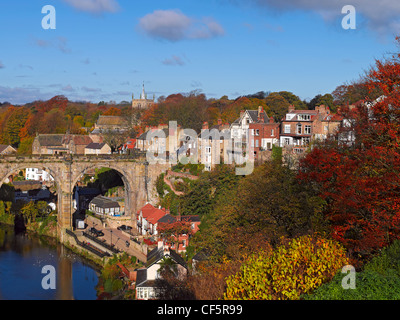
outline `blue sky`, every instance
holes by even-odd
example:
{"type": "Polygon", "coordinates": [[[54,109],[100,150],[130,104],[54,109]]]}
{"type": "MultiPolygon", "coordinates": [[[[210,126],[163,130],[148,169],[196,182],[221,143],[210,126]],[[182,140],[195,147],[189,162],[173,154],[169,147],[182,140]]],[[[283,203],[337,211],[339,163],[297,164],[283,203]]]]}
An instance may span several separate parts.
{"type": "Polygon", "coordinates": [[[375,58],[381,59],[385,53],[396,51],[394,35],[399,33],[400,4],[393,0],[386,0],[377,8],[373,0],[353,0],[357,21],[355,30],[342,29],[342,7],[348,2],[343,0],[320,1],[314,0],[236,0],[172,1],[164,0],[144,1],[122,0],[1,0],[0,8],[0,100],[20,104],[61,94],[72,100],[86,100],[94,102],[130,100],[132,95],[139,96],[143,81],[149,96],[165,96],[199,90],[209,98],[219,98],[225,94],[230,98],[262,91],[291,91],[302,99],[311,99],[316,95],[331,92],[339,85],[354,80],[374,63],[375,58]],[[56,30],[42,29],[43,5],[52,5],[56,10],[56,30]]]}

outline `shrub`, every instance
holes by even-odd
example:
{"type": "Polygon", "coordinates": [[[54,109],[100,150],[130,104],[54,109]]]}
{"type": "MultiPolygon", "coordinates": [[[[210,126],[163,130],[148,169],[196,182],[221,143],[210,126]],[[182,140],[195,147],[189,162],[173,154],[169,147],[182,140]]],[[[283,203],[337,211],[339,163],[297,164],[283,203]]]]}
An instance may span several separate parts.
{"type": "Polygon", "coordinates": [[[335,276],[331,282],[323,285],[319,288],[315,290],[312,294],[301,297],[306,300],[400,300],[400,277],[392,270],[388,270],[385,275],[372,271],[365,271],[356,273],[356,289],[343,289],[342,284],[343,274],[339,273],[335,276]]]}
{"type": "Polygon", "coordinates": [[[302,294],[310,292],[333,278],[339,268],[341,268],[348,263],[344,248],[337,242],[320,237],[302,236],[280,245],[275,249],[268,248],[250,256],[248,260],[242,265],[240,271],[227,279],[227,289],[224,295],[225,299],[261,299],[266,300],[279,299],[299,299],[302,294]]]}

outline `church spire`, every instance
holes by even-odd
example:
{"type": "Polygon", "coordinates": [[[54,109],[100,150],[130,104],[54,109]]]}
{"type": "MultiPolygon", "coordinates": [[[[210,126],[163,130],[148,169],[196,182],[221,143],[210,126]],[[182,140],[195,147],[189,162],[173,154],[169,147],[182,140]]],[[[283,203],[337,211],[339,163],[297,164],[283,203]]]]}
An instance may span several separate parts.
{"type": "Polygon", "coordinates": [[[146,99],[146,96],[144,86],[144,80],[143,82],[142,90],[141,99],[145,100],[143,99],[146,99]]]}

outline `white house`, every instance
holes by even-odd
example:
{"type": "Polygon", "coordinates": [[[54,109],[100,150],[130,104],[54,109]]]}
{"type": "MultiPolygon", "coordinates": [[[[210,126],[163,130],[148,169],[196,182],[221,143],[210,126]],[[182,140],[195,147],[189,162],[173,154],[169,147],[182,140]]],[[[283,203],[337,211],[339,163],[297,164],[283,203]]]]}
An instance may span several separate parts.
{"type": "Polygon", "coordinates": [[[174,251],[164,246],[163,241],[159,241],[157,247],[148,253],[146,267],[145,269],[138,269],[136,279],[136,298],[140,300],[157,299],[160,289],[157,284],[157,280],[161,279],[160,274],[160,269],[164,260],[167,259],[171,259],[173,263],[173,267],[175,275],[178,279],[183,279],[187,274],[188,268],[186,263],[182,257],[174,251]]]}
{"type": "Polygon", "coordinates": [[[44,181],[48,182],[49,181],[54,181],[54,178],[47,172],[41,169],[35,168],[26,168],[25,177],[26,180],[44,181]]]}

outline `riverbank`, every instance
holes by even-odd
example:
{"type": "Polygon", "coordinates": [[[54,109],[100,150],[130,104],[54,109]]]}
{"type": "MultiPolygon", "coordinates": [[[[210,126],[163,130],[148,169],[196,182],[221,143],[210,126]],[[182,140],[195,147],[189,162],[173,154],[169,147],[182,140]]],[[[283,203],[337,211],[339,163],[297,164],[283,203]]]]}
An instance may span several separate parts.
{"type": "Polygon", "coordinates": [[[105,299],[109,300],[119,299],[135,299],[135,293],[131,285],[131,281],[124,276],[118,264],[131,268],[136,268],[144,266],[140,263],[137,263],[136,258],[123,253],[106,258],[100,258],[91,253],[79,246],[71,236],[67,236],[67,240],[61,243],[59,235],[57,231],[57,215],[55,214],[25,224],[22,217],[12,214],[4,214],[0,216],[0,224],[4,224],[17,229],[24,229],[29,235],[33,235],[54,244],[59,244],[63,246],[73,253],[82,258],[93,268],[97,270],[99,278],[99,282],[96,288],[98,299],[105,299]]]}
{"type": "Polygon", "coordinates": [[[74,253],[58,242],[56,238],[41,236],[28,231],[22,232],[17,232],[11,224],[0,224],[0,294],[1,300],[96,300],[98,297],[97,286],[99,282],[100,269],[88,260],[74,253]],[[44,279],[43,267],[51,265],[55,270],[55,282],[56,286],[50,290],[46,290],[40,285],[44,279]]]}

